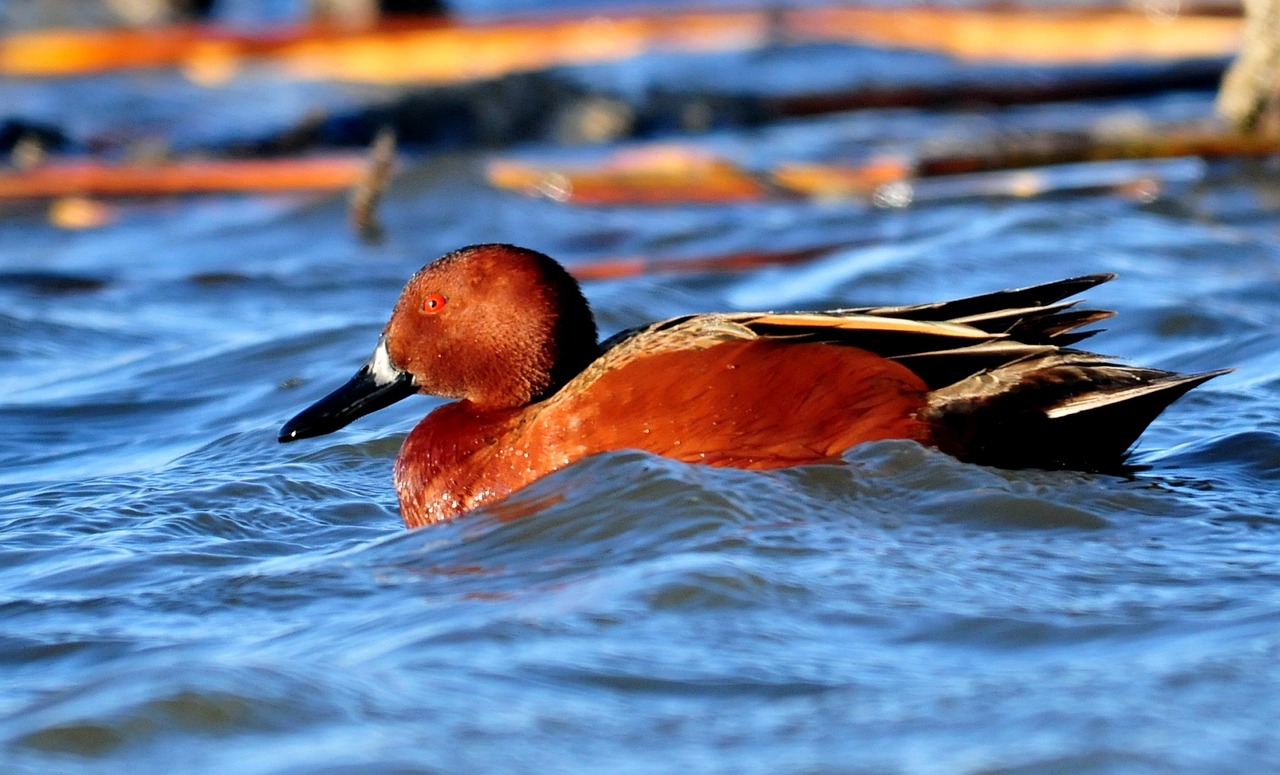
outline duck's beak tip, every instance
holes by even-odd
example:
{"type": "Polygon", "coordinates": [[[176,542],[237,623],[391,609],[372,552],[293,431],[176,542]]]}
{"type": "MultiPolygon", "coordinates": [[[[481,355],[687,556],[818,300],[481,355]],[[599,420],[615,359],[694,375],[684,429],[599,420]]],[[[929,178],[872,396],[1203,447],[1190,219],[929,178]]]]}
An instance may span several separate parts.
{"type": "Polygon", "coordinates": [[[412,375],[395,367],[391,362],[382,339],[372,358],[346,383],[301,412],[282,426],[277,437],[279,444],[329,434],[346,426],[357,418],[386,407],[417,392],[417,387],[412,375]]]}
{"type": "Polygon", "coordinates": [[[307,412],[303,412],[285,423],[278,432],[277,441],[282,444],[313,437],[317,435],[321,435],[326,431],[315,432],[313,427],[311,433],[307,429],[312,425],[308,421],[307,412]]]}

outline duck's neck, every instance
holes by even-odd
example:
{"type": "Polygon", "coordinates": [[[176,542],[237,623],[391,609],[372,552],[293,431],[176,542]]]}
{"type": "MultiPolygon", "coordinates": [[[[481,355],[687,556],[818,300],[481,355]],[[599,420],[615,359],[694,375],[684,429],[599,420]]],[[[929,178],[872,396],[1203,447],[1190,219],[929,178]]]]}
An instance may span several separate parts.
{"type": "Polygon", "coordinates": [[[595,360],[600,351],[593,317],[585,301],[578,296],[579,303],[560,310],[548,334],[549,339],[538,349],[548,360],[546,388],[532,396],[531,401],[540,401],[554,394],[595,360]]]}

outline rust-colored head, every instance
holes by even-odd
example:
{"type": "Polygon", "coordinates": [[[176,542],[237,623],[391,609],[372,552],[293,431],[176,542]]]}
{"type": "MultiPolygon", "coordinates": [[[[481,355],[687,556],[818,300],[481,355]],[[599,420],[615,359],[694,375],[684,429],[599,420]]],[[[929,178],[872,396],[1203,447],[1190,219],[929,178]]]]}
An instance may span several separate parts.
{"type": "Polygon", "coordinates": [[[469,401],[481,409],[515,409],[550,395],[589,364],[597,355],[596,328],[589,307],[573,277],[553,259],[535,251],[504,244],[488,244],[466,247],[443,256],[414,275],[406,285],[372,357],[349,382],[290,420],[280,431],[281,442],[330,433],[363,416],[419,391],[469,401]]]}
{"type": "Polygon", "coordinates": [[[546,397],[583,369],[597,355],[596,331],[591,312],[575,280],[554,260],[536,251],[504,244],[486,244],[466,247],[443,256],[414,275],[406,285],[386,327],[383,340],[391,367],[411,374],[421,392],[467,400],[483,408],[514,408],[546,397]]]}

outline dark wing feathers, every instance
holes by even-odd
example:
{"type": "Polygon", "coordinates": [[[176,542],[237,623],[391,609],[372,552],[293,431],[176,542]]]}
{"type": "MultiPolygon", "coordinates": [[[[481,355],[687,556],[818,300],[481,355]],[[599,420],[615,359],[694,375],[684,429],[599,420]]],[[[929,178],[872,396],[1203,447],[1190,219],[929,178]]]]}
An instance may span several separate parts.
{"type": "Polygon", "coordinates": [[[1116,363],[1091,353],[1068,350],[1057,351],[1015,362],[967,378],[931,394],[925,416],[935,428],[937,446],[965,460],[1004,467],[1072,468],[1090,470],[1109,470],[1121,467],[1138,436],[1168,405],[1198,385],[1229,370],[1186,375],[1116,363]]]}
{"type": "Polygon", "coordinates": [[[1081,327],[1114,317],[1115,313],[1109,310],[1087,309],[1071,309],[1049,315],[1034,315],[1018,322],[1006,332],[1010,337],[1021,341],[1050,344],[1061,346],[1069,346],[1099,333],[1100,329],[1085,331],[1077,331],[1081,327]]]}
{"type": "Polygon", "coordinates": [[[986,294],[954,300],[917,305],[863,308],[855,311],[865,314],[921,320],[953,320],[1003,310],[1045,307],[1063,299],[1076,295],[1113,279],[1116,275],[1109,273],[1095,273],[1022,288],[1003,290],[986,294]]]}

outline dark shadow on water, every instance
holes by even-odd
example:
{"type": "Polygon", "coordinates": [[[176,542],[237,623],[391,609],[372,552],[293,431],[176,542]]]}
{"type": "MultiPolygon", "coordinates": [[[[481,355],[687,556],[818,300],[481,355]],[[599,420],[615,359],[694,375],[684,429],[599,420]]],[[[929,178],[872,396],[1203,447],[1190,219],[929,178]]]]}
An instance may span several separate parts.
{"type": "Polygon", "coordinates": [[[88,293],[101,290],[109,286],[110,281],[104,278],[47,271],[27,270],[29,271],[0,271],[0,291],[11,289],[36,294],[54,296],[88,293]]]}

